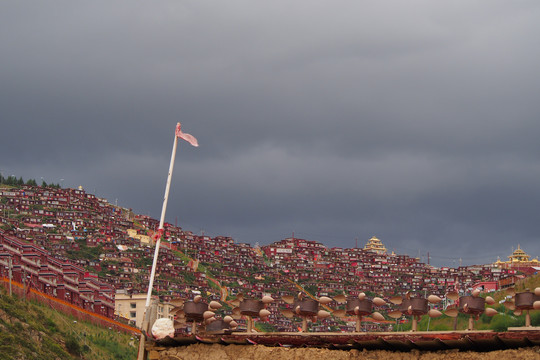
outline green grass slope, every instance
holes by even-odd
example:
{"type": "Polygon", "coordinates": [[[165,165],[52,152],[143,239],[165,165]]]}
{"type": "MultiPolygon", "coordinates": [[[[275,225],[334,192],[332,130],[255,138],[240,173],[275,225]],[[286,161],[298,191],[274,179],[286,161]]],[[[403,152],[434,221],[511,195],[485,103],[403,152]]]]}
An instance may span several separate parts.
{"type": "Polygon", "coordinates": [[[71,359],[121,359],[131,360],[136,358],[138,341],[125,334],[97,326],[93,324],[79,321],[72,317],[58,312],[50,307],[14,296],[9,296],[4,288],[0,286],[0,358],[8,360],[38,359],[42,360],[71,359]]]}

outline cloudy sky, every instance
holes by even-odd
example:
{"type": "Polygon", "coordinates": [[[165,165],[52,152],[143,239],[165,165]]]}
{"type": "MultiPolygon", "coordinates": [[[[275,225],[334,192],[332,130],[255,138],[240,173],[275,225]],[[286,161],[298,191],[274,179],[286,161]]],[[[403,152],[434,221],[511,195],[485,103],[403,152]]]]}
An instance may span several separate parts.
{"type": "Polygon", "coordinates": [[[540,1],[338,1],[187,1],[2,2],[0,10],[0,173],[72,187],[83,186],[87,191],[139,212],[159,219],[176,123],[199,139],[199,149],[182,142],[178,149],[166,220],[196,233],[232,236],[237,242],[268,244],[292,235],[339,247],[363,246],[371,236],[378,236],[390,250],[426,259],[428,251],[433,265],[451,265],[494,262],[499,255],[503,260],[518,244],[533,257],[540,255],[539,227],[540,181],[540,1]]]}

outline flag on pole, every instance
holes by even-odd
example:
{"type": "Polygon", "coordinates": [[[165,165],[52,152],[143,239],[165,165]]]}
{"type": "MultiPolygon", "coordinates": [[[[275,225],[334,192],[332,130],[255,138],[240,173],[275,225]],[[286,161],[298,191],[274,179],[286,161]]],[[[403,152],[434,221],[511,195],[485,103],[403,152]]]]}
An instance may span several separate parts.
{"type": "Polygon", "coordinates": [[[177,137],[182,139],[188,142],[193,146],[198,147],[198,142],[196,138],[190,134],[185,133],[181,131],[181,124],[179,123],[177,123],[176,130],[175,132],[177,137]]]}

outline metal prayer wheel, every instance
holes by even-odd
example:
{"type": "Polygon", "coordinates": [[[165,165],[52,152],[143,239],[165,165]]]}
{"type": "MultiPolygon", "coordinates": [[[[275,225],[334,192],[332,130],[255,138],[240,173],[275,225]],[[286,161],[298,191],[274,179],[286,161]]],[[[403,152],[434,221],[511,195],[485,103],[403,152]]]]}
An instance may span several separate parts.
{"type": "Polygon", "coordinates": [[[536,301],[540,301],[540,297],[534,293],[529,291],[518,293],[515,294],[514,301],[517,311],[525,311],[525,327],[530,327],[531,323],[530,310],[534,310],[534,304],[536,301]]]}
{"type": "Polygon", "coordinates": [[[357,297],[347,297],[346,310],[346,314],[356,316],[356,332],[361,332],[361,321],[363,316],[371,314],[373,305],[373,301],[366,298],[360,299],[357,297]]]}
{"type": "Polygon", "coordinates": [[[534,309],[533,305],[535,301],[540,301],[540,296],[536,295],[532,292],[525,291],[527,292],[517,293],[515,295],[515,306],[517,309],[524,310],[532,310],[534,309]]]}
{"type": "Polygon", "coordinates": [[[201,301],[196,303],[191,300],[185,302],[184,307],[184,311],[187,321],[200,322],[204,320],[203,313],[208,310],[208,303],[201,301]]]}
{"type": "Polygon", "coordinates": [[[303,300],[299,300],[295,302],[295,308],[299,307],[299,315],[304,316],[316,316],[318,312],[319,308],[319,304],[318,301],[311,299],[305,299],[303,300]]]}
{"type": "Polygon", "coordinates": [[[245,299],[240,303],[239,307],[240,309],[240,313],[247,316],[258,317],[259,315],[260,310],[263,309],[264,305],[261,300],[253,299],[245,299]]]}
{"type": "Polygon", "coordinates": [[[459,306],[458,310],[463,313],[474,315],[480,314],[485,311],[485,298],[481,297],[467,296],[463,296],[459,298],[459,306]],[[465,305],[467,306],[465,311],[465,305]]]}
{"type": "Polygon", "coordinates": [[[371,314],[372,312],[373,303],[372,300],[365,298],[361,300],[357,297],[348,297],[346,305],[346,313],[349,315],[359,315],[363,316],[371,314]],[[358,306],[358,310],[356,313],[355,310],[358,306]]]}
{"type": "Polygon", "coordinates": [[[428,304],[428,300],[423,298],[413,298],[409,299],[403,299],[399,309],[402,313],[416,316],[420,316],[424,315],[428,312],[429,308],[428,304]]]}

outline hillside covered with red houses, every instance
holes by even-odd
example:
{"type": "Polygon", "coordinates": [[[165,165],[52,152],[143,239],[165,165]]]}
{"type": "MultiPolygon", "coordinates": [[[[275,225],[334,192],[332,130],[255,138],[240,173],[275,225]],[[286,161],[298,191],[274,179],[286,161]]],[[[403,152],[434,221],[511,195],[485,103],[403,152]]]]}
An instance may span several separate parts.
{"type": "MultiPolygon", "coordinates": [[[[165,224],[165,237],[158,261],[154,289],[156,295],[163,303],[175,297],[184,297],[191,289],[218,297],[230,298],[239,293],[255,297],[270,294],[276,298],[282,295],[294,293],[301,289],[318,296],[331,296],[345,292],[352,295],[363,292],[386,296],[413,291],[443,296],[450,289],[456,288],[464,293],[478,286],[495,289],[512,284],[519,275],[536,272],[533,266],[519,270],[490,264],[452,268],[431,266],[414,257],[362,248],[329,248],[318,242],[291,237],[260,247],[234,241],[231,237],[198,235],[171,224],[165,224]]],[[[116,206],[81,189],[65,189],[58,187],[43,187],[32,185],[0,186],[0,276],[7,277],[9,271],[14,279],[47,294],[108,317],[114,317],[115,292],[120,291],[131,293],[146,293],[153,253],[153,238],[158,226],[158,221],[148,216],[134,214],[131,210],[116,206]]],[[[278,329],[286,329],[291,323],[273,312],[268,320],[278,329]]]]}

